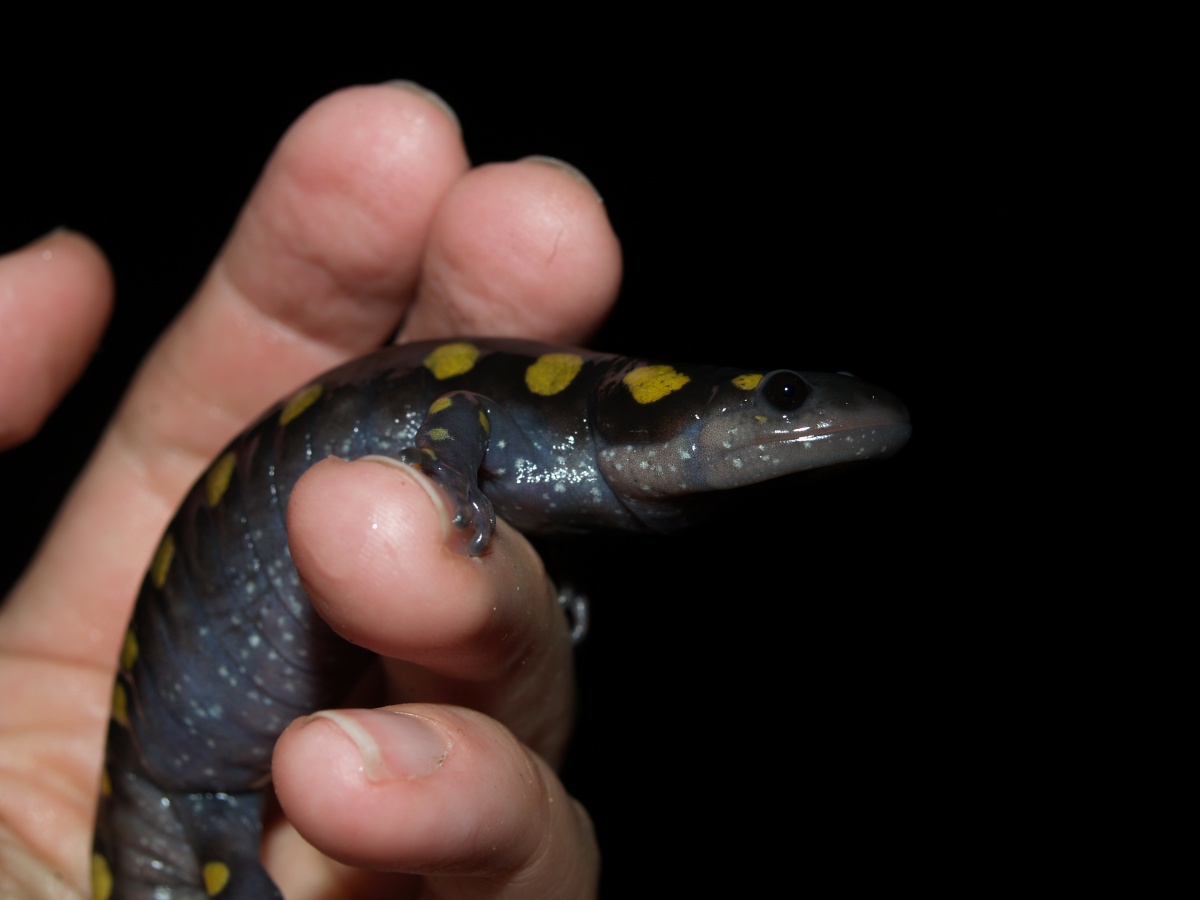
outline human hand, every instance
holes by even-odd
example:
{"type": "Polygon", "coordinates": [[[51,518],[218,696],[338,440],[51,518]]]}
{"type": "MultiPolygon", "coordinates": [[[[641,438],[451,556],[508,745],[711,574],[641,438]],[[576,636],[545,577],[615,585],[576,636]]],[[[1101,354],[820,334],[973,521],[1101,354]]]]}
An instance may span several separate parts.
{"type": "MultiPolygon", "coordinates": [[[[0,612],[0,890],[47,898],[84,894],[100,762],[117,652],[142,572],[176,503],[216,451],[270,402],[327,367],[379,345],[398,329],[401,341],[478,332],[577,342],[598,325],[616,295],[620,264],[617,243],[591,188],[562,168],[533,161],[470,170],[455,122],[422,92],[388,86],[345,90],[315,105],[285,136],[197,295],[151,352],[37,555],[0,612]]],[[[553,774],[568,737],[572,704],[571,654],[562,618],[540,563],[522,537],[501,524],[489,555],[475,560],[447,551],[436,501],[401,471],[373,463],[328,461],[316,465],[298,484],[288,511],[292,553],[317,606],[337,610],[340,626],[375,630],[376,647],[389,657],[383,704],[407,703],[449,742],[445,761],[422,780],[368,781],[352,739],[327,716],[297,721],[277,745],[273,772],[282,807],[264,831],[263,860],[287,897],[586,897],[594,895],[599,859],[588,821],[553,774]]],[[[60,231],[0,261],[0,385],[25,385],[21,392],[0,393],[0,443],[29,437],[84,365],[112,302],[110,277],[100,252],[79,236],[60,231]]],[[[394,718],[350,713],[371,730],[394,718]]]]}

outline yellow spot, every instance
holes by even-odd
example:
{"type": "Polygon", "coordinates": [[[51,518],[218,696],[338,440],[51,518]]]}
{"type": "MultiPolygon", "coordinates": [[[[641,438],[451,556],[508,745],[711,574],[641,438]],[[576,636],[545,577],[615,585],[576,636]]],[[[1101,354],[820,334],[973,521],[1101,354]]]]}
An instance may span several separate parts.
{"type": "Polygon", "coordinates": [[[424,364],[439,381],[468,372],[474,367],[479,355],[478,348],[467,342],[456,342],[442,345],[434,349],[424,360],[424,364]]]}
{"type": "Polygon", "coordinates": [[[490,423],[486,414],[483,410],[479,410],[479,418],[480,424],[485,433],[490,433],[490,423]]]}
{"type": "Polygon", "coordinates": [[[111,778],[108,772],[107,767],[103,767],[101,775],[100,792],[101,796],[106,797],[112,797],[112,785],[111,778]]]}
{"type": "Polygon", "coordinates": [[[226,864],[218,862],[207,862],[202,870],[206,893],[210,896],[216,896],[226,887],[230,878],[230,870],[226,864]]]}
{"type": "Polygon", "coordinates": [[[444,428],[434,428],[429,431],[427,435],[430,440],[437,441],[441,441],[450,439],[450,434],[448,430],[444,428]]]}
{"type": "Polygon", "coordinates": [[[127,671],[131,670],[138,656],[139,647],[137,639],[132,630],[126,632],[120,656],[120,665],[123,670],[127,671]]]}
{"type": "Polygon", "coordinates": [[[753,390],[761,381],[763,376],[760,374],[745,374],[737,376],[732,379],[732,383],[739,388],[748,391],[753,390]]]}
{"type": "Polygon", "coordinates": [[[152,583],[157,588],[163,588],[175,551],[173,536],[168,532],[164,537],[152,560],[150,571],[152,583]]]}
{"type": "Polygon", "coordinates": [[[223,454],[209,470],[206,479],[206,493],[208,505],[212,508],[216,507],[229,485],[235,466],[236,458],[232,451],[223,454]]]}
{"type": "Polygon", "coordinates": [[[314,404],[323,392],[322,384],[312,384],[300,390],[288,400],[282,409],[279,416],[279,425],[285,426],[314,404]]]}
{"type": "Polygon", "coordinates": [[[681,388],[690,381],[689,377],[678,372],[669,365],[651,365],[637,368],[628,373],[622,380],[638,403],[645,404],[654,402],[681,388]]]}
{"type": "Polygon", "coordinates": [[[428,410],[428,414],[431,415],[441,412],[453,405],[453,401],[448,397],[440,397],[432,403],[428,410]]]}
{"type": "Polygon", "coordinates": [[[127,727],[129,723],[128,714],[128,704],[127,695],[122,684],[118,681],[114,686],[112,703],[111,716],[116,722],[122,726],[127,727]]]}
{"type": "Polygon", "coordinates": [[[570,385],[581,369],[583,362],[582,358],[576,354],[564,353],[550,353],[540,357],[527,368],[525,378],[526,384],[530,391],[541,396],[551,396],[560,392],[570,385]]]}
{"type": "Polygon", "coordinates": [[[92,893],[94,900],[108,900],[112,896],[113,884],[112,872],[105,857],[98,853],[93,853],[91,863],[91,877],[92,893]]]}

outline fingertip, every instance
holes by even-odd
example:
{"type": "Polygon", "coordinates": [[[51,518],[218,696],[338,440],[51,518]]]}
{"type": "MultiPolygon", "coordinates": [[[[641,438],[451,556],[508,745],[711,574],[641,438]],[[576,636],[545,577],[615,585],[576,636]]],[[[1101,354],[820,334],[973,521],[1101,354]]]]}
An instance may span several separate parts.
{"type": "Polygon", "coordinates": [[[222,256],[222,270],[238,293],[290,329],[344,351],[359,352],[378,344],[395,329],[420,275],[430,224],[443,195],[469,165],[457,119],[443,100],[415,85],[384,84],[343,88],[314,102],[290,127],[275,150],[222,256]]]}
{"type": "Polygon", "coordinates": [[[421,664],[466,642],[474,644],[494,626],[495,609],[492,567],[455,549],[461,543],[450,539],[450,517],[442,497],[429,479],[404,464],[372,456],[351,462],[329,458],[311,468],[298,482],[289,501],[287,517],[290,549],[305,588],[322,617],[345,639],[382,655],[421,664]]]}
{"type": "MultiPolygon", "coordinates": [[[[426,176],[417,183],[406,184],[406,189],[418,195],[433,189],[437,194],[467,168],[460,123],[452,108],[439,95],[412,81],[396,80],[377,85],[358,85],[339,89],[315,101],[284,134],[276,152],[291,163],[293,153],[300,152],[298,176],[308,175],[319,182],[339,184],[339,174],[357,188],[365,173],[377,177],[389,177],[392,169],[401,168],[391,177],[410,178],[413,165],[426,176]],[[317,159],[308,155],[308,144],[317,143],[334,158],[317,159]],[[358,171],[342,172],[342,165],[351,165],[358,171]],[[363,173],[369,166],[379,169],[363,173]]],[[[368,190],[374,186],[368,182],[361,187],[368,190]]]]}
{"type": "Polygon", "coordinates": [[[419,474],[365,460],[348,462],[331,457],[314,465],[298,480],[288,501],[287,518],[290,551],[308,594],[326,621],[348,640],[382,653],[377,628],[380,608],[393,607],[398,584],[411,604],[436,591],[437,584],[446,577],[445,515],[422,484],[419,474]]]}
{"type": "Polygon", "coordinates": [[[60,228],[18,250],[0,257],[0,448],[22,442],[33,435],[87,366],[112,311],[113,281],[110,265],[96,244],[80,233],[60,228]]]}
{"type": "Polygon", "coordinates": [[[403,341],[465,333],[513,336],[570,343],[582,341],[598,327],[614,302],[621,283],[621,248],[596,189],[582,173],[562,161],[537,156],[516,162],[481,165],[458,180],[439,208],[430,237],[422,289],[401,334],[403,341]]]}
{"type": "Polygon", "coordinates": [[[277,797],[288,819],[309,842],[326,854],[344,864],[416,871],[445,864],[448,857],[460,851],[470,829],[469,820],[480,813],[468,804],[453,802],[463,787],[463,780],[478,777],[469,760],[478,738],[464,733],[462,717],[420,705],[374,709],[323,710],[292,722],[277,741],[273,761],[273,778],[277,797]],[[450,718],[451,728],[440,720],[450,718]]]}
{"type": "Polygon", "coordinates": [[[471,876],[471,887],[461,896],[495,896],[495,879],[526,885],[531,892],[520,896],[585,896],[598,871],[598,854],[587,814],[567,793],[554,773],[497,721],[462,707],[410,704],[374,710],[326,710],[292,723],[277,742],[274,760],[275,789],[287,817],[310,844],[342,863],[390,871],[435,875],[471,876]]]}
{"type": "Polygon", "coordinates": [[[501,520],[488,551],[481,557],[467,556],[453,531],[444,497],[431,480],[410,467],[393,460],[371,457],[349,462],[331,458],[316,464],[299,479],[288,502],[287,523],[290,550],[305,589],[322,618],[344,638],[388,659],[400,660],[455,679],[480,682],[506,675],[518,660],[538,659],[520,671],[540,672],[543,665],[558,670],[571,653],[567,630],[540,558],[527,540],[501,520]]]}

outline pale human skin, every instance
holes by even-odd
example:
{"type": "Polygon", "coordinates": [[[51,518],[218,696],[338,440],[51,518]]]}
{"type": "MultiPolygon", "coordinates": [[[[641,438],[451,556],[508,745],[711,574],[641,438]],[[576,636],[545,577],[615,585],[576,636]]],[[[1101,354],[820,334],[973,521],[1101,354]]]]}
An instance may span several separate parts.
{"type": "MultiPolygon", "coordinates": [[[[87,897],[92,819],[118,649],[143,570],[175,505],[216,451],[268,404],[319,372],[399,335],[400,341],[468,334],[516,335],[580,344],[597,328],[617,296],[621,251],[594,189],[573,170],[543,159],[470,168],[457,122],[442,102],[414,85],[392,84],[343,90],[314,104],[283,137],[200,289],[150,353],[33,560],[0,609],[0,892],[35,898],[87,897]]],[[[264,862],[289,900],[332,898],[588,898],[596,896],[600,857],[588,817],[554,775],[569,736],[573,704],[572,658],[565,623],[541,563],[525,540],[502,522],[488,555],[474,560],[448,549],[445,510],[413,473],[381,463],[326,460],[305,474],[291,499],[288,522],[292,553],[314,601],[332,624],[387,659],[376,707],[402,708],[413,715],[346,712],[363,730],[323,715],[294,722],[276,746],[273,776],[282,811],[267,823],[264,862]]],[[[79,234],[61,230],[0,258],[0,448],[29,439],[87,364],[113,304],[113,277],[100,250],[79,234]]]]}

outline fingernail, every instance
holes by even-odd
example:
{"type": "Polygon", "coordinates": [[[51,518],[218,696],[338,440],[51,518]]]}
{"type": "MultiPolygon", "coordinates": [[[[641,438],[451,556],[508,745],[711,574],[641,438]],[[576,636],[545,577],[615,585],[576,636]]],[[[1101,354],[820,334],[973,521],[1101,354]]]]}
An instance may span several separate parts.
{"type": "MultiPolygon", "coordinates": [[[[40,244],[50,240],[60,234],[65,233],[70,230],[62,226],[54,228],[22,246],[15,248],[12,251],[0,250],[0,253],[15,253],[34,248],[40,244]]],[[[49,258],[49,252],[44,250],[42,251],[44,258],[49,258]]]]}
{"type": "Polygon", "coordinates": [[[395,87],[417,95],[429,101],[440,108],[455,125],[461,133],[461,122],[453,109],[441,96],[419,84],[410,80],[396,79],[385,82],[388,86],[395,87]]]}
{"type": "Polygon", "coordinates": [[[452,520],[446,505],[444,496],[432,479],[425,476],[408,464],[387,456],[377,455],[368,455],[359,459],[383,466],[387,468],[402,473],[418,486],[430,497],[438,514],[442,529],[443,538],[448,538],[452,531],[452,520]]]}
{"type": "Polygon", "coordinates": [[[432,720],[407,712],[387,710],[322,710],[313,714],[311,718],[322,718],[334,724],[354,742],[362,759],[364,773],[370,781],[423,778],[433,773],[442,765],[451,748],[449,736],[432,720]]]}
{"type": "Polygon", "coordinates": [[[59,235],[71,232],[72,230],[65,226],[60,225],[45,233],[33,243],[50,239],[59,235]]]}
{"type": "Polygon", "coordinates": [[[548,166],[563,172],[589,188],[596,197],[598,202],[603,203],[603,198],[593,184],[579,169],[564,161],[554,157],[542,155],[532,155],[525,157],[522,161],[531,162],[548,166]]]}

